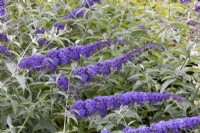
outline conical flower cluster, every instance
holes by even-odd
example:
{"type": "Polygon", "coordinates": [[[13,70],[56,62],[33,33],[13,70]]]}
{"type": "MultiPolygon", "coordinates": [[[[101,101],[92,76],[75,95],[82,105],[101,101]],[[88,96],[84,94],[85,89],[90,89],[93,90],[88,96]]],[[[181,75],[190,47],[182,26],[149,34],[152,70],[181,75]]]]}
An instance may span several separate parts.
{"type": "Polygon", "coordinates": [[[80,118],[87,117],[93,114],[98,113],[103,117],[105,116],[108,110],[113,109],[118,109],[120,106],[129,105],[136,103],[142,105],[146,102],[147,102],[150,104],[157,103],[155,102],[161,101],[170,97],[176,100],[181,100],[181,97],[177,96],[173,94],[168,94],[154,93],[136,92],[128,92],[120,94],[119,94],[115,96],[111,95],[112,96],[98,96],[93,99],[88,99],[84,101],[83,100],[79,100],[72,105],[71,108],[71,112],[75,114],[77,118],[80,118]]]}
{"type": "Polygon", "coordinates": [[[4,42],[8,42],[9,41],[5,33],[0,33],[0,41],[4,42]]]}
{"type": "Polygon", "coordinates": [[[60,75],[57,80],[56,77],[53,77],[54,81],[59,85],[60,89],[65,90],[69,89],[68,88],[69,82],[67,78],[63,75],[60,75]]]}
{"type": "Polygon", "coordinates": [[[193,129],[200,125],[200,116],[196,116],[192,117],[180,118],[173,119],[166,121],[159,121],[161,122],[151,124],[150,127],[144,126],[140,126],[139,128],[135,128],[127,127],[123,129],[123,132],[126,133],[170,133],[168,132],[175,133],[181,133],[183,130],[188,131],[191,129],[193,129]]]}
{"type": "Polygon", "coordinates": [[[181,0],[179,1],[183,3],[187,2],[191,2],[191,0],[181,0]]]}
{"type": "MultiPolygon", "coordinates": [[[[39,38],[37,41],[38,44],[42,46],[49,44],[48,43],[47,39],[43,38],[39,38]]],[[[40,28],[38,29],[37,30],[35,34],[37,35],[40,34],[44,34],[45,32],[44,28],[40,28]]]]}
{"type": "Polygon", "coordinates": [[[11,54],[9,50],[4,46],[0,46],[0,53],[6,55],[10,55],[11,54]]]}
{"type": "Polygon", "coordinates": [[[200,6],[196,6],[194,7],[195,11],[198,11],[196,12],[200,11],[200,6]]]}
{"type": "MultiPolygon", "coordinates": [[[[100,5],[100,0],[85,0],[87,1],[83,2],[81,6],[80,6],[76,9],[72,11],[67,15],[62,18],[65,19],[75,19],[81,17],[83,17],[85,12],[85,8],[84,10],[83,7],[88,8],[94,5],[94,3],[99,3],[100,5]]],[[[65,26],[65,24],[63,23],[57,23],[53,25],[55,26],[53,27],[55,27],[60,30],[63,30],[65,26]]]]}
{"type": "Polygon", "coordinates": [[[143,45],[143,46],[133,50],[132,51],[127,53],[112,60],[107,60],[95,63],[84,67],[80,67],[74,70],[73,74],[75,75],[79,75],[81,78],[82,82],[86,82],[90,80],[94,77],[99,74],[103,74],[108,75],[112,73],[111,69],[116,70],[120,70],[122,69],[122,65],[124,64],[133,57],[137,54],[139,54],[139,55],[146,51],[150,49],[162,50],[160,46],[151,43],[149,44],[143,45]]]}
{"type": "Polygon", "coordinates": [[[6,13],[5,6],[6,5],[5,0],[0,0],[0,19],[3,23],[4,22],[6,21],[5,16],[6,13]]]}
{"type": "Polygon", "coordinates": [[[85,45],[86,46],[79,46],[81,45],[66,47],[68,48],[63,48],[56,50],[50,50],[47,54],[43,55],[44,54],[30,56],[22,60],[19,64],[20,68],[23,69],[41,70],[47,68],[52,72],[54,72],[57,68],[59,66],[63,64],[70,64],[71,60],[77,61],[80,59],[80,55],[84,56],[88,58],[89,57],[98,50],[99,50],[105,46],[109,46],[113,44],[123,44],[127,43],[123,40],[121,40],[115,39],[117,40],[112,40],[97,42],[85,45]]]}

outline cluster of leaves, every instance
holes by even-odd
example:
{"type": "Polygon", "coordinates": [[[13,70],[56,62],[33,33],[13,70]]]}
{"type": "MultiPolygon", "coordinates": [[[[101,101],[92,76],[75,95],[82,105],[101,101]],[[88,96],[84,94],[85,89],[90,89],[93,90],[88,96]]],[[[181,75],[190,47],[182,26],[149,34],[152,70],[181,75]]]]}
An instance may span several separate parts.
{"type": "MultiPolygon", "coordinates": [[[[199,12],[195,12],[193,8],[197,2],[182,3],[168,0],[128,1],[102,0],[101,3],[85,9],[84,17],[63,20],[62,18],[71,11],[77,8],[84,1],[72,0],[54,0],[50,1],[40,0],[29,0],[25,1],[17,0],[6,0],[6,22],[0,23],[0,32],[6,33],[9,41],[0,43],[8,48],[11,52],[11,56],[0,55],[0,128],[0,132],[53,132],[76,132],[80,133],[89,132],[99,132],[105,129],[115,132],[121,132],[125,126],[139,127],[141,125],[146,125],[163,120],[193,116],[199,115],[200,110],[199,106],[200,95],[199,91],[200,83],[200,44],[198,36],[200,21],[198,17],[199,12]],[[104,96],[113,95],[130,91],[156,92],[165,93],[173,93],[181,96],[186,99],[181,102],[170,99],[153,104],[146,103],[142,106],[135,104],[132,106],[124,106],[117,110],[110,110],[104,118],[97,114],[87,118],[78,119],[69,111],[72,104],[79,99],[85,100],[99,95],[104,96]],[[100,50],[87,59],[83,57],[77,62],[73,61],[67,65],[61,65],[54,73],[44,70],[38,72],[30,70],[23,70],[19,68],[20,61],[30,55],[45,54],[52,49],[63,48],[70,46],[83,45],[98,41],[116,39],[126,40],[126,45],[113,45],[100,50]],[[78,77],[72,74],[75,69],[84,66],[108,59],[113,59],[144,44],[150,42],[156,43],[164,48],[164,52],[153,51],[147,52],[133,58],[125,65],[121,71],[116,71],[109,75],[98,75],[89,82],[83,84],[75,81],[78,77]],[[62,75],[68,78],[70,88],[65,90],[61,90],[59,85],[55,81],[54,76],[57,80],[62,75]],[[49,40],[49,45],[39,45],[37,41],[40,37],[49,40]],[[66,24],[64,30],[57,30],[53,25],[60,22],[66,24]],[[46,33],[36,35],[35,32],[41,27],[45,29],[46,33]],[[197,22],[197,26],[188,26],[186,23],[191,20],[197,22]],[[71,87],[79,91],[70,92],[71,87]]],[[[196,132],[200,131],[196,128],[196,132]]]]}

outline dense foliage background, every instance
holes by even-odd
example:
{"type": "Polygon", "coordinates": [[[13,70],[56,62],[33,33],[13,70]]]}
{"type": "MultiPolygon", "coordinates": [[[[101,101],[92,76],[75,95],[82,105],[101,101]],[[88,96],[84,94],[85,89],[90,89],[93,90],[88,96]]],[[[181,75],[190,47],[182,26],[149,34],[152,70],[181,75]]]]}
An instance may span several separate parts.
{"type": "MultiPolygon", "coordinates": [[[[96,3],[90,7],[82,7],[81,9],[85,11],[82,17],[78,17],[74,19],[63,19],[63,17],[79,7],[84,1],[72,0],[5,0],[6,15],[1,17],[0,32],[6,34],[9,41],[4,41],[2,36],[0,36],[1,44],[7,47],[12,54],[6,55],[1,52],[0,59],[0,132],[4,133],[11,132],[37,133],[41,132],[92,133],[99,132],[103,130],[109,130],[114,133],[120,133],[124,127],[129,126],[137,128],[142,125],[148,125],[164,120],[179,118],[190,117],[199,115],[200,109],[200,95],[199,91],[200,83],[200,12],[194,9],[195,6],[200,5],[198,1],[184,2],[165,0],[118,0],[102,0],[100,4],[96,3]],[[70,110],[71,106],[79,99],[83,100],[93,98],[97,96],[103,96],[116,95],[120,93],[131,92],[129,91],[144,92],[170,93],[182,96],[184,100],[178,101],[171,98],[151,104],[145,101],[144,105],[134,104],[127,106],[122,106],[118,109],[108,111],[106,116],[102,117],[97,113],[89,117],[78,119],[70,110]],[[46,69],[38,71],[28,69],[21,69],[19,66],[20,62],[28,56],[48,53],[51,49],[56,49],[79,45],[84,45],[104,40],[112,40],[114,39],[122,39],[126,41],[124,45],[120,43],[109,47],[105,47],[97,51],[88,58],[81,56],[81,60],[73,61],[67,65],[60,65],[54,73],[46,69]],[[150,50],[141,54],[137,54],[127,63],[123,67],[120,71],[115,70],[109,75],[102,74],[97,76],[86,83],[81,83],[78,76],[73,74],[74,70],[97,62],[115,58],[143,45],[149,43],[153,43],[163,48],[163,51],[150,50]],[[68,78],[69,85],[65,88],[59,85],[58,81],[61,76],[68,78]],[[55,22],[65,24],[64,29],[59,29],[54,26],[55,22]],[[44,28],[45,32],[41,34],[35,34],[39,28],[44,28]],[[48,41],[41,44],[37,41],[42,38],[48,41]]],[[[200,129],[197,128],[189,131],[199,133],[200,129]]]]}

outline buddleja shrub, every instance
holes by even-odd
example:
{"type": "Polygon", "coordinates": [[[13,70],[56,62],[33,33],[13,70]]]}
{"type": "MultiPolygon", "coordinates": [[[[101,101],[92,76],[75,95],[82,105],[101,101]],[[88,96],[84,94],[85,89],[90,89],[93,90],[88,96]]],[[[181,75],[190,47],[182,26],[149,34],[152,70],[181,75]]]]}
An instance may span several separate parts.
{"type": "Polygon", "coordinates": [[[136,133],[199,132],[199,124],[200,126],[199,114],[200,60],[199,41],[200,21],[198,17],[200,13],[200,3],[196,1],[186,0],[177,1],[147,0],[118,1],[108,0],[88,0],[84,1],[62,0],[45,1],[39,0],[20,1],[0,0],[0,77],[0,132],[32,133],[37,132],[59,132],[88,133],[99,132],[106,133],[113,132],[136,133]]]}

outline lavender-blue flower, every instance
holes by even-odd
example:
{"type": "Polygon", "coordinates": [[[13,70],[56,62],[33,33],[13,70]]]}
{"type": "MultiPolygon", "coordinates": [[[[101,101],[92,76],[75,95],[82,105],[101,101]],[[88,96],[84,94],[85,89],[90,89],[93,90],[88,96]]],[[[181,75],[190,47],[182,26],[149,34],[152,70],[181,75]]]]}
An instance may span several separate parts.
{"type": "Polygon", "coordinates": [[[42,46],[46,45],[50,42],[46,39],[44,38],[39,38],[37,41],[38,44],[42,46]]]}
{"type": "Polygon", "coordinates": [[[187,2],[191,2],[191,0],[181,0],[179,1],[183,3],[187,2]]]}
{"type": "Polygon", "coordinates": [[[6,11],[4,7],[0,6],[0,16],[4,16],[6,13],[6,11]]]}
{"type": "Polygon", "coordinates": [[[9,50],[4,46],[0,46],[0,53],[7,55],[10,55],[11,54],[9,50]]]}
{"type": "Polygon", "coordinates": [[[8,42],[9,41],[6,34],[4,33],[0,33],[0,41],[4,42],[8,42]]]}
{"type": "Polygon", "coordinates": [[[81,8],[78,8],[72,11],[67,15],[62,18],[64,19],[77,19],[75,18],[83,17],[85,10],[81,8]]]}
{"type": "MultiPolygon", "coordinates": [[[[96,64],[91,64],[87,66],[83,67],[80,67],[74,70],[73,73],[75,75],[79,75],[81,78],[82,82],[86,82],[90,80],[94,77],[99,74],[103,74],[108,75],[111,73],[111,69],[117,70],[121,70],[123,64],[127,63],[127,61],[137,54],[141,54],[146,51],[150,49],[162,50],[160,46],[153,44],[150,43],[150,44],[143,45],[143,46],[133,50],[132,51],[118,57],[112,60],[107,60],[95,63],[96,64]]],[[[83,50],[82,49],[83,54],[87,56],[87,53],[83,50]]],[[[90,49],[92,49],[91,47],[90,49]]]]}
{"type": "Polygon", "coordinates": [[[200,11],[200,6],[196,6],[194,7],[195,11],[198,11],[196,12],[200,11]]]}
{"type": "Polygon", "coordinates": [[[44,34],[45,33],[45,29],[43,28],[38,28],[35,33],[36,35],[39,34],[44,34]]]}
{"type": "Polygon", "coordinates": [[[55,9],[59,9],[61,6],[58,4],[56,4],[55,7],[55,9]]]}
{"type": "Polygon", "coordinates": [[[4,0],[0,0],[0,16],[3,17],[4,17],[6,13],[5,6],[5,1],[4,0]]]}
{"type": "Polygon", "coordinates": [[[79,100],[72,105],[70,110],[71,110],[72,113],[76,115],[77,118],[80,118],[87,117],[93,114],[98,113],[103,117],[105,116],[108,110],[113,109],[118,109],[120,106],[129,105],[136,103],[142,105],[146,102],[149,102],[147,103],[152,104],[163,100],[171,97],[172,98],[175,100],[182,100],[182,98],[176,95],[172,94],[151,93],[140,92],[128,92],[120,94],[119,94],[115,96],[111,95],[112,96],[98,96],[93,99],[88,99],[84,101],[83,100],[79,100]]]}
{"type": "Polygon", "coordinates": [[[108,130],[103,130],[99,133],[110,133],[110,131],[108,130]]]}
{"type": "Polygon", "coordinates": [[[88,8],[94,5],[94,3],[96,3],[100,4],[101,3],[100,0],[85,0],[87,1],[83,2],[82,7],[84,7],[88,8]]]}
{"type": "Polygon", "coordinates": [[[57,80],[56,77],[53,77],[54,81],[59,85],[60,89],[65,90],[69,89],[68,88],[69,82],[67,78],[63,75],[60,75],[57,80]]]}
{"type": "Polygon", "coordinates": [[[186,23],[186,24],[190,26],[196,26],[198,23],[196,21],[190,20],[186,23]]]}
{"type": "Polygon", "coordinates": [[[57,23],[53,25],[55,26],[53,27],[55,27],[59,30],[63,30],[65,26],[65,24],[61,23],[57,23]]]}
{"type": "Polygon", "coordinates": [[[99,3],[100,5],[100,0],[85,0],[87,1],[83,2],[83,4],[79,7],[76,9],[72,11],[66,16],[63,17],[63,19],[75,19],[79,17],[83,17],[84,15],[85,9],[81,8],[84,7],[88,8],[94,5],[94,3],[99,3]]]}
{"type": "Polygon", "coordinates": [[[139,128],[125,127],[123,130],[124,133],[144,133],[142,132],[149,133],[166,133],[170,132],[175,133],[181,133],[182,131],[183,130],[188,131],[195,128],[200,125],[200,116],[195,116],[191,117],[181,118],[171,119],[167,121],[163,121],[163,120],[157,123],[153,123],[149,126],[151,127],[141,126],[139,128]]]}
{"type": "Polygon", "coordinates": [[[85,45],[86,46],[82,46],[76,45],[78,46],[72,46],[65,48],[61,48],[57,50],[52,50],[47,53],[48,54],[42,55],[44,54],[30,56],[22,60],[19,64],[20,68],[23,69],[28,69],[39,70],[47,68],[52,72],[54,72],[57,68],[59,66],[63,64],[68,64],[72,61],[71,60],[77,61],[79,60],[81,55],[86,57],[88,58],[89,56],[105,46],[109,46],[112,44],[123,44],[127,43],[123,40],[115,39],[117,40],[113,40],[97,42],[85,45]]]}
{"type": "Polygon", "coordinates": [[[0,6],[5,6],[6,5],[5,0],[0,0],[0,6]]]}
{"type": "MultiPolygon", "coordinates": [[[[37,41],[38,44],[42,46],[46,45],[50,42],[46,39],[44,38],[39,38],[37,41]]],[[[35,33],[36,35],[40,34],[44,34],[45,33],[45,29],[43,28],[38,28],[35,33]]]]}
{"type": "MultiPolygon", "coordinates": [[[[95,1],[96,2],[100,4],[100,0],[85,0],[87,1],[83,2],[83,4],[76,9],[72,11],[67,15],[62,18],[65,19],[75,19],[81,17],[83,17],[85,12],[85,9],[81,7],[85,7],[88,8],[94,5],[95,1]]],[[[55,27],[59,30],[63,30],[65,26],[65,24],[61,23],[55,23],[54,26],[55,27]]]]}
{"type": "Polygon", "coordinates": [[[45,58],[45,56],[41,54],[39,55],[29,56],[24,59],[19,63],[19,67],[22,69],[30,69],[39,71],[40,70],[44,69],[45,67],[43,64],[43,62],[45,58]]]}

